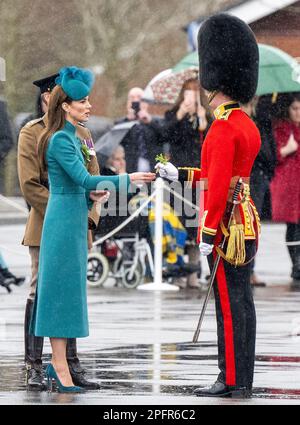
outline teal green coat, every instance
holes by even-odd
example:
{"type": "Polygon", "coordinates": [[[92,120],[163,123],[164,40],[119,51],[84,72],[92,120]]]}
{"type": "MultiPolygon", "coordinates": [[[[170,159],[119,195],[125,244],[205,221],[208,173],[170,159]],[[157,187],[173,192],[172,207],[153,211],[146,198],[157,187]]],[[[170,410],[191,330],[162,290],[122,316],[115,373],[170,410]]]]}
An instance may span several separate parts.
{"type": "Polygon", "coordinates": [[[108,187],[112,185],[117,190],[128,190],[129,174],[118,176],[92,176],[87,172],[81,150],[81,144],[75,135],[76,128],[68,120],[63,130],[57,132],[51,137],[46,154],[50,188],[50,194],[45,216],[41,242],[37,290],[31,327],[31,332],[37,336],[68,338],[86,337],[89,333],[88,321],[86,284],[87,274],[87,238],[88,208],[93,205],[89,200],[89,191],[96,189],[99,183],[108,187]]]}

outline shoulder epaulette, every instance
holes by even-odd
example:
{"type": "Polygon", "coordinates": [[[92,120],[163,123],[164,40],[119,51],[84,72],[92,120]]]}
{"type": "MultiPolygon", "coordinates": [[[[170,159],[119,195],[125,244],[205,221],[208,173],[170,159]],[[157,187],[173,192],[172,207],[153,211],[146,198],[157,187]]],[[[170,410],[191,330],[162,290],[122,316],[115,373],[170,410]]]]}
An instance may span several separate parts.
{"type": "Polygon", "coordinates": [[[232,112],[232,111],[241,109],[239,104],[236,102],[232,101],[219,105],[214,111],[214,115],[217,120],[228,120],[229,117],[232,112]]]}
{"type": "Polygon", "coordinates": [[[30,121],[27,123],[26,123],[24,127],[31,127],[40,122],[43,121],[43,117],[41,117],[30,121]]]}
{"type": "Polygon", "coordinates": [[[221,120],[228,120],[229,117],[233,110],[234,109],[230,109],[230,110],[224,112],[219,118],[221,120]]]}

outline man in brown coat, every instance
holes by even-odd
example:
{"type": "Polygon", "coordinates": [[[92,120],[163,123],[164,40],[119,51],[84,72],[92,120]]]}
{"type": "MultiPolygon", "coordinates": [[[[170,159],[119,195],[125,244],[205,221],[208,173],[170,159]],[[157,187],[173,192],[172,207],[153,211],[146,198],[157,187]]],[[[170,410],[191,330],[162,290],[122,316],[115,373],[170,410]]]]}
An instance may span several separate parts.
{"type": "MultiPolygon", "coordinates": [[[[31,258],[31,269],[32,275],[29,296],[26,303],[24,330],[25,347],[26,383],[29,389],[40,390],[44,389],[42,363],[43,339],[29,334],[29,327],[36,290],[39,259],[40,244],[44,217],[49,195],[47,174],[43,174],[40,168],[37,153],[37,144],[41,134],[47,124],[47,111],[51,92],[55,85],[56,74],[32,83],[39,87],[41,94],[41,100],[44,116],[29,122],[21,129],[18,142],[18,171],[20,186],[24,197],[30,208],[24,236],[22,244],[29,247],[29,251],[31,258]]],[[[67,350],[67,359],[74,384],[89,389],[100,389],[99,384],[87,381],[84,376],[84,371],[77,356],[76,339],[68,339],[67,350]]],[[[99,175],[99,168],[93,145],[92,139],[89,130],[80,124],[77,129],[77,136],[89,149],[91,158],[87,167],[90,174],[99,175]]],[[[98,227],[99,215],[95,203],[89,214],[89,230],[98,227]]],[[[91,230],[87,236],[90,249],[92,242],[91,230]]]]}

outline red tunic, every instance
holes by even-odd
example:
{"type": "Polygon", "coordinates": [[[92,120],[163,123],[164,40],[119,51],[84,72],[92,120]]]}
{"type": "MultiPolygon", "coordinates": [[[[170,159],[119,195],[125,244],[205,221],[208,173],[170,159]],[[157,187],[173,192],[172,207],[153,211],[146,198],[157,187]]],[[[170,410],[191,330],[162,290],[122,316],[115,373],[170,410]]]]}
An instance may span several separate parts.
{"type": "Polygon", "coordinates": [[[281,120],[274,123],[274,132],[277,148],[277,156],[278,164],[275,170],[275,174],[270,186],[271,190],[272,204],[272,217],[274,221],[294,223],[298,223],[300,220],[300,127],[287,120],[281,120]],[[298,150],[294,153],[283,158],[279,150],[286,145],[290,136],[292,133],[299,146],[298,150]]]}
{"type": "Polygon", "coordinates": [[[255,158],[259,151],[261,142],[259,132],[253,121],[239,108],[234,107],[231,111],[230,109],[230,103],[218,106],[217,110],[221,111],[209,130],[202,147],[201,164],[201,171],[197,170],[193,172],[189,171],[189,179],[195,184],[197,180],[204,178],[208,178],[208,189],[204,193],[204,221],[199,229],[198,236],[198,243],[201,240],[207,243],[213,243],[226,209],[228,193],[230,186],[231,178],[235,176],[249,177],[255,158]]]}

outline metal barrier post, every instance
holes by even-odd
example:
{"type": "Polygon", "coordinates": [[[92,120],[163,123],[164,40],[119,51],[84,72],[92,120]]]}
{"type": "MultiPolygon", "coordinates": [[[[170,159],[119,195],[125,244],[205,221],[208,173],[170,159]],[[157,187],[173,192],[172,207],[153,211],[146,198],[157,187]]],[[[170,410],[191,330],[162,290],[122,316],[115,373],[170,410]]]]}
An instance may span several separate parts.
{"type": "Polygon", "coordinates": [[[145,290],[168,291],[178,291],[179,287],[178,286],[162,282],[162,248],[163,226],[163,196],[164,184],[162,178],[157,178],[155,185],[156,192],[155,209],[155,228],[154,259],[154,282],[140,285],[136,288],[139,290],[145,290]]]}

